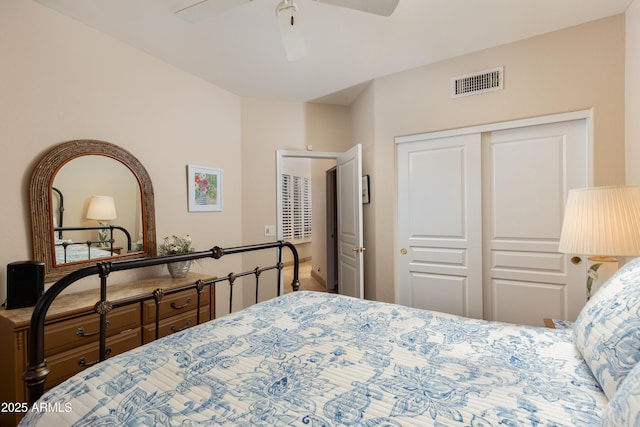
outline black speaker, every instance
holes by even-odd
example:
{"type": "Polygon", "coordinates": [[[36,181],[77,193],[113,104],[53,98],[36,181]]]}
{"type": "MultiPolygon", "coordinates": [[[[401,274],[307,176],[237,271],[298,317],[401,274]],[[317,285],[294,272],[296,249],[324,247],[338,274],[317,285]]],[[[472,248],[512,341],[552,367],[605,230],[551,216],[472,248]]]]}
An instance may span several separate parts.
{"type": "Polygon", "coordinates": [[[34,306],[44,291],[44,263],[33,261],[19,261],[7,264],[7,294],[6,309],[11,309],[34,306]]]}

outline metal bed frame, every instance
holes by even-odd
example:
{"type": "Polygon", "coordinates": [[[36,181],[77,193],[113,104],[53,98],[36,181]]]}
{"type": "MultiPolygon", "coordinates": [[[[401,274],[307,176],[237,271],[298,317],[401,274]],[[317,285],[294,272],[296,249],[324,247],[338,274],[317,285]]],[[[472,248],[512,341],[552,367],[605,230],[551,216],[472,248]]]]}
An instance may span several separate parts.
{"type": "Polygon", "coordinates": [[[277,269],[279,273],[277,281],[277,295],[280,296],[283,264],[282,258],[284,246],[291,250],[293,257],[293,278],[291,284],[293,290],[297,291],[299,287],[299,260],[297,250],[293,244],[284,241],[235,247],[224,249],[216,246],[210,250],[186,254],[118,261],[103,261],[70,273],[52,285],[37,302],[32,315],[29,330],[28,366],[23,376],[28,388],[28,399],[31,406],[44,392],[44,385],[50,370],[44,356],[44,331],[46,314],[54,299],[64,290],[81,278],[96,275],[100,276],[100,297],[93,310],[100,315],[99,346],[99,360],[85,366],[104,361],[108,354],[106,347],[106,317],[108,312],[115,308],[154,299],[156,305],[155,332],[157,340],[159,335],[160,310],[157,308],[164,296],[190,289],[197,289],[197,323],[200,323],[200,310],[201,294],[205,287],[227,280],[230,286],[229,311],[232,312],[233,289],[235,281],[239,277],[255,275],[255,302],[258,302],[259,279],[262,272],[277,269]],[[225,255],[278,248],[278,262],[274,265],[255,269],[237,274],[231,273],[226,276],[210,280],[198,280],[194,283],[169,290],[157,289],[150,293],[114,301],[107,299],[108,277],[111,272],[165,264],[173,262],[187,261],[208,258],[219,259],[225,255]]]}
{"type": "MultiPolygon", "coordinates": [[[[59,199],[58,208],[58,224],[54,224],[54,227],[63,227],[64,221],[63,223],[64,209],[64,198],[62,192],[58,189],[52,186],[52,190],[57,194],[59,199]]],[[[63,238],[63,234],[61,229],[59,232],[58,230],[58,236],[61,240],[63,238]]]]}
{"type": "Polygon", "coordinates": [[[126,238],[127,242],[127,252],[131,252],[132,244],[130,233],[123,227],[111,225],[105,225],[101,226],[89,226],[67,227],[54,227],[54,232],[59,234],[61,239],[63,231],[75,231],[98,230],[109,230],[109,239],[106,240],[109,246],[102,247],[96,246],[102,242],[89,240],[80,242],[64,242],[55,244],[55,246],[63,248],[64,258],[63,262],[67,264],[67,247],[74,246],[85,246],[87,249],[87,259],[91,260],[91,247],[102,249],[111,253],[112,257],[114,254],[114,244],[115,240],[113,237],[114,230],[122,231],[126,238]]]}

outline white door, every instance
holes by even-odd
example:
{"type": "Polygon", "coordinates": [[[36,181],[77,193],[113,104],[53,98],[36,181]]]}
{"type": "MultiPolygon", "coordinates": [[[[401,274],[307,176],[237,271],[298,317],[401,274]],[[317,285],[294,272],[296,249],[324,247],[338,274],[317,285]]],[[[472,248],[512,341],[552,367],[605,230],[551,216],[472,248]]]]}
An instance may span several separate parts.
{"type": "Polygon", "coordinates": [[[403,305],[420,308],[447,312],[470,317],[482,318],[482,239],[481,206],[481,140],[479,134],[465,135],[403,143],[397,145],[398,231],[397,279],[398,302],[403,305]]]}
{"type": "Polygon", "coordinates": [[[588,181],[586,119],[490,132],[483,136],[484,218],[484,268],[485,302],[489,312],[484,314],[490,319],[522,324],[541,325],[544,317],[574,320],[585,302],[586,258],[581,266],[572,264],[569,256],[557,252],[565,202],[569,189],[587,187],[588,181]]]}
{"type": "Polygon", "coordinates": [[[362,202],[362,174],[361,145],[359,144],[346,152],[341,154],[337,158],[337,177],[338,241],[338,293],[359,298],[364,298],[363,245],[362,202]]]}

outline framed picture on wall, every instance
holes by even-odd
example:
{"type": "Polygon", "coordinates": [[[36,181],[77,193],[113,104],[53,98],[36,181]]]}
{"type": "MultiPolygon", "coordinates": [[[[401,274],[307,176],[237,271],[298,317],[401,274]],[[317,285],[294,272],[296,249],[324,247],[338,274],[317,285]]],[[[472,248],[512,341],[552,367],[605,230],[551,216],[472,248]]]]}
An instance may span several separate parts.
{"type": "Polygon", "coordinates": [[[188,165],[187,170],[188,196],[188,212],[222,211],[223,192],[222,177],[222,170],[216,168],[188,165]]]}
{"type": "Polygon", "coordinates": [[[369,204],[370,202],[369,180],[369,175],[366,175],[362,177],[362,203],[365,204],[369,204]]]}

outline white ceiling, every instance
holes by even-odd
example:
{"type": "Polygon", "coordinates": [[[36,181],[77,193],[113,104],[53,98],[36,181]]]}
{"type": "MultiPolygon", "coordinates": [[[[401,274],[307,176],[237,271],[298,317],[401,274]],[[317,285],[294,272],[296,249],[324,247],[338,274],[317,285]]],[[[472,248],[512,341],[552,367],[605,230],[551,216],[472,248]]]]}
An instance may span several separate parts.
{"type": "Polygon", "coordinates": [[[401,0],[392,17],[384,17],[307,0],[296,0],[307,47],[307,57],[294,62],[287,62],[274,9],[280,0],[255,0],[195,23],[189,23],[173,14],[186,0],[35,0],[165,61],[241,96],[296,101],[318,101],[348,105],[366,83],[375,78],[453,57],[624,12],[632,0],[401,0]]]}

